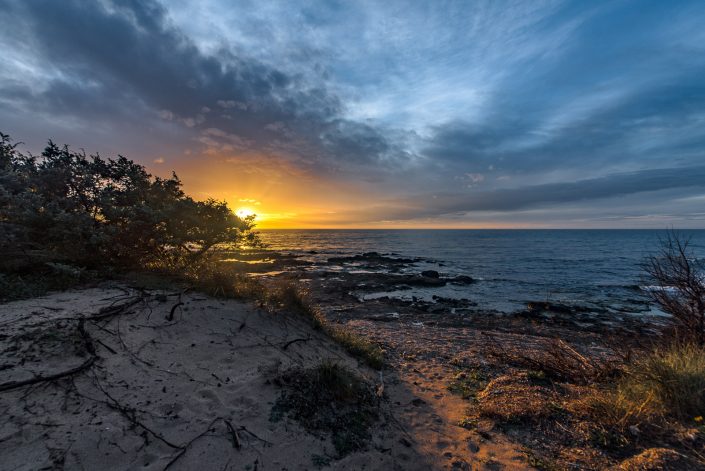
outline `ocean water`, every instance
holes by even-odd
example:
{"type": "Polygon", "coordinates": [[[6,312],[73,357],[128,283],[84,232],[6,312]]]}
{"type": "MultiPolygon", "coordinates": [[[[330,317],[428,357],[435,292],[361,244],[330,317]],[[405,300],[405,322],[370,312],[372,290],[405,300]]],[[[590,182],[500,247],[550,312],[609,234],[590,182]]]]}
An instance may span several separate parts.
{"type": "MultiPolygon", "coordinates": [[[[408,271],[434,269],[446,275],[469,275],[478,281],[468,286],[447,286],[443,288],[424,288],[396,293],[365,293],[366,298],[388,295],[403,297],[418,296],[430,299],[434,295],[471,299],[482,309],[509,312],[524,308],[529,301],[547,301],[628,314],[659,314],[647,304],[644,288],[648,283],[640,266],[645,258],[657,252],[661,238],[667,235],[666,231],[650,230],[263,230],[262,237],[271,249],[296,253],[321,263],[329,257],[374,251],[384,254],[395,254],[406,257],[421,257],[425,260],[411,266],[408,271]]],[[[705,257],[705,230],[680,231],[683,236],[689,237],[696,257],[705,257]]],[[[352,271],[361,269],[354,264],[344,265],[336,269],[352,271]]]]}

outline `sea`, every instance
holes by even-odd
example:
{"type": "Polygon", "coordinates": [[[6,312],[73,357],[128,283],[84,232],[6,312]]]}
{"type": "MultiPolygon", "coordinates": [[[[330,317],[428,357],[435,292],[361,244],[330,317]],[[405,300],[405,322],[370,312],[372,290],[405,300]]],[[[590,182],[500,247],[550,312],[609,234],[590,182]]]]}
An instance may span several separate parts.
{"type": "MultiPolygon", "coordinates": [[[[463,286],[449,285],[442,288],[418,288],[396,292],[363,293],[363,299],[386,296],[408,299],[414,296],[429,299],[438,296],[473,300],[481,310],[512,312],[525,308],[528,302],[545,302],[558,303],[597,311],[639,315],[662,315],[647,301],[647,290],[653,289],[641,266],[647,257],[657,254],[662,240],[669,234],[666,230],[361,230],[261,230],[261,237],[271,250],[289,252],[322,264],[329,258],[371,252],[421,260],[408,267],[406,271],[438,270],[442,276],[469,275],[477,282],[463,286]]],[[[681,237],[689,238],[694,258],[705,259],[705,230],[686,230],[678,232],[681,237]]],[[[331,269],[355,272],[365,268],[350,262],[331,269]]]]}

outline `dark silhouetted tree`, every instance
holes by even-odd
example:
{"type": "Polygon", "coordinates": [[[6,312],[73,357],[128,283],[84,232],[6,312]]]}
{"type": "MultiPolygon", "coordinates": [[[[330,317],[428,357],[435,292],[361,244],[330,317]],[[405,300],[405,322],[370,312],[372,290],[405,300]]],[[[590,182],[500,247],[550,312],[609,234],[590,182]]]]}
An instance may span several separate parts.
{"type": "Polygon", "coordinates": [[[122,156],[115,159],[104,159],[98,155],[87,156],[84,152],[74,152],[66,146],[60,147],[50,141],[39,157],[20,153],[7,135],[0,133],[0,248],[4,256],[2,262],[5,269],[23,265],[50,262],[65,262],[88,266],[107,265],[132,268],[162,266],[174,268],[192,263],[214,247],[224,244],[240,245],[257,243],[253,218],[239,218],[225,202],[213,200],[196,201],[183,192],[181,182],[175,174],[165,179],[151,176],[144,167],[122,156]]]}

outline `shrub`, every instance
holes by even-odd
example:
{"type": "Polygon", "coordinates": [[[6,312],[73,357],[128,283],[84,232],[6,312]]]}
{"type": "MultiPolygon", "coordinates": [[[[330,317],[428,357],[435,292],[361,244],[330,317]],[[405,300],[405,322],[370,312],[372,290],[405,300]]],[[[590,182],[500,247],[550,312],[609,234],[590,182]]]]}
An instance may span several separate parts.
{"type": "Polygon", "coordinates": [[[216,297],[266,302],[268,295],[268,291],[264,285],[257,280],[240,272],[234,268],[207,257],[198,263],[184,268],[177,275],[192,284],[194,288],[216,297]]]}
{"type": "Polygon", "coordinates": [[[619,365],[616,361],[610,358],[584,355],[561,339],[546,339],[534,347],[526,348],[519,348],[515,346],[504,347],[501,343],[494,341],[487,346],[487,354],[509,364],[530,370],[535,375],[542,375],[544,379],[548,379],[586,384],[610,378],[618,373],[619,365]]]}
{"type": "Polygon", "coordinates": [[[666,238],[662,241],[660,253],[647,259],[643,266],[647,276],[645,282],[654,286],[648,290],[649,297],[666,313],[671,314],[675,333],[679,341],[694,342],[705,346],[705,261],[697,258],[691,248],[689,239],[684,238],[675,232],[670,232],[666,238]]]}

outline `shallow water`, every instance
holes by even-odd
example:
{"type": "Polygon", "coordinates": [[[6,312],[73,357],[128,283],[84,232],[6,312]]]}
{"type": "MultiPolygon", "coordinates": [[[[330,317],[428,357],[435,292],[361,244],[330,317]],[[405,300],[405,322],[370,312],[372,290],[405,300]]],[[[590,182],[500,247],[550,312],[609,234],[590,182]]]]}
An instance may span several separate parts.
{"type": "MultiPolygon", "coordinates": [[[[658,250],[660,238],[666,235],[666,231],[650,230],[264,230],[261,237],[274,250],[295,252],[315,261],[325,261],[328,257],[374,251],[424,259],[411,267],[411,271],[433,269],[450,276],[469,275],[479,282],[466,286],[449,285],[442,288],[422,288],[396,293],[401,297],[428,297],[434,295],[470,299],[478,303],[478,308],[508,312],[523,308],[528,301],[550,301],[626,313],[640,313],[653,312],[646,303],[644,292],[640,287],[646,285],[640,265],[645,258],[658,250]]],[[[689,230],[680,233],[690,238],[696,257],[705,257],[705,230],[689,230]]],[[[358,264],[343,264],[339,269],[349,271],[362,269],[358,264]]]]}

